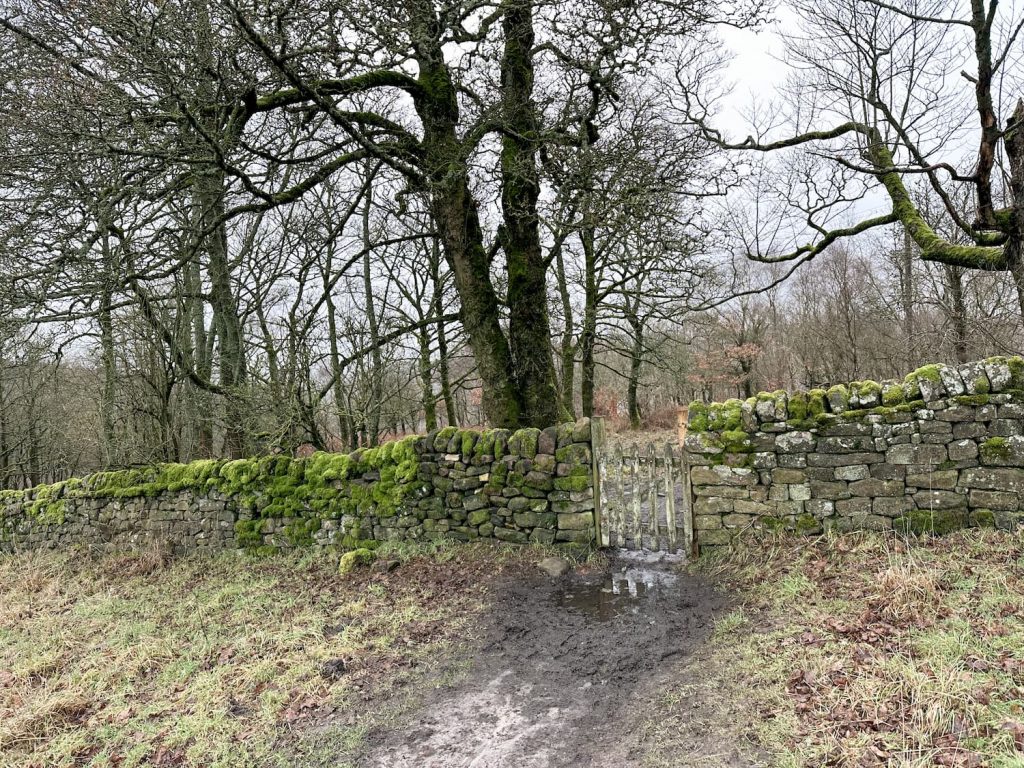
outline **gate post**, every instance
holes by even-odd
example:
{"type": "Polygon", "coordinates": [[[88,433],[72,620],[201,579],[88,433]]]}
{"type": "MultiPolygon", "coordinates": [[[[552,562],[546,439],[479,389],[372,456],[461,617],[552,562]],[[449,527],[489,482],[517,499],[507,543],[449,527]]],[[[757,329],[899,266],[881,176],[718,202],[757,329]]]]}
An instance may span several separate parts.
{"type": "Polygon", "coordinates": [[[600,458],[605,448],[605,425],[603,417],[591,417],[591,453],[592,475],[592,490],[594,502],[594,530],[598,548],[607,547],[602,524],[602,481],[600,467],[600,458]]]}

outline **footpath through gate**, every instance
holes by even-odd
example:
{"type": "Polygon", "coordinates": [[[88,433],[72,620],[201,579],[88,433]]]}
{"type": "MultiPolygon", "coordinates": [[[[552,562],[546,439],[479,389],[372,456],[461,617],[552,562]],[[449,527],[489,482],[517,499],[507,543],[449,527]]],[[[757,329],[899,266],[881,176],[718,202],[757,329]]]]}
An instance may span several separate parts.
{"type": "Polygon", "coordinates": [[[693,521],[688,469],[682,447],[673,441],[651,442],[643,447],[635,445],[623,447],[621,443],[608,441],[603,418],[594,418],[592,422],[592,437],[595,513],[598,543],[603,547],[675,553],[690,555],[693,551],[693,521]]]}

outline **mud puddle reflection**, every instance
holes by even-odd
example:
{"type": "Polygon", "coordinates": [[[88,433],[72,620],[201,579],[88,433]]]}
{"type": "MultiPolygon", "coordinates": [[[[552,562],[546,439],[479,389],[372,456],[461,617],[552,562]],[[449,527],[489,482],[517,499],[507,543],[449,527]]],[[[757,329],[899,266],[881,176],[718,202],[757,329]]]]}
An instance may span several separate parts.
{"type": "Polygon", "coordinates": [[[650,608],[651,599],[661,591],[671,588],[676,584],[678,577],[674,572],[655,567],[622,563],[601,581],[581,581],[568,584],[555,600],[559,607],[580,612],[605,623],[623,614],[642,614],[650,608]]]}

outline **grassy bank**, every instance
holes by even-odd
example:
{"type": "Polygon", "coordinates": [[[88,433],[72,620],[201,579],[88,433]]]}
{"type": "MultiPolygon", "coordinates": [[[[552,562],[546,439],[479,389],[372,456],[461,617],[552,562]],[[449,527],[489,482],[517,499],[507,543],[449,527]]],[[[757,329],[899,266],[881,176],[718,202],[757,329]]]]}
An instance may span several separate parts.
{"type": "Polygon", "coordinates": [[[385,550],[382,557],[403,561],[392,573],[362,569],[342,578],[337,572],[337,557],[324,554],[259,559],[236,553],[168,561],[155,552],[135,556],[101,557],[54,553],[0,556],[0,764],[7,766],[206,766],[345,765],[345,756],[355,754],[368,728],[389,718],[404,700],[414,704],[417,687],[457,671],[458,645],[472,636],[472,620],[487,602],[489,583],[525,555],[484,547],[440,548],[427,551],[385,550]]]}
{"type": "MultiPolygon", "coordinates": [[[[788,538],[752,543],[727,557],[702,562],[698,568],[737,595],[736,609],[718,620],[703,672],[694,668],[690,689],[710,691],[708,722],[728,718],[722,727],[743,738],[757,761],[776,766],[942,766],[1014,768],[1024,767],[1024,535],[967,530],[947,537],[910,542],[875,534],[856,534],[811,540],[788,538]]],[[[677,701],[686,686],[674,691],[677,701]]]]}

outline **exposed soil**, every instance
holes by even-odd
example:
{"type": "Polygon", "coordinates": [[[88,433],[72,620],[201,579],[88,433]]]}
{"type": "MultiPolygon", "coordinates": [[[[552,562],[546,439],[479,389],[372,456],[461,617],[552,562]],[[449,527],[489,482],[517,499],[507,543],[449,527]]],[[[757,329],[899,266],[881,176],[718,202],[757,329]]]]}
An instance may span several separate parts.
{"type": "MultiPolygon", "coordinates": [[[[625,767],[643,765],[636,738],[650,703],[679,672],[679,665],[707,642],[715,618],[728,602],[706,582],[664,564],[634,560],[614,560],[606,571],[573,572],[555,579],[538,570],[520,573],[496,589],[470,672],[457,685],[431,693],[401,729],[372,734],[368,754],[359,765],[365,768],[500,768],[625,767]]],[[[673,765],[703,765],[701,754],[695,752],[692,763],[681,759],[673,765]]]]}

